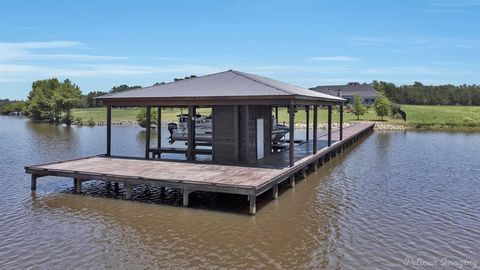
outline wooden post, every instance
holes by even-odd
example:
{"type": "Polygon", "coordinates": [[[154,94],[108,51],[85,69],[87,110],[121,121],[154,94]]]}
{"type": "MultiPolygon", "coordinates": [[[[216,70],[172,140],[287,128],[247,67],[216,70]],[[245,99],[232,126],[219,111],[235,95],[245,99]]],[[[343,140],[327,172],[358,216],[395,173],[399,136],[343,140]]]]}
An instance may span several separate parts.
{"type": "Polygon", "coordinates": [[[277,125],[279,123],[278,114],[278,106],[275,106],[275,118],[277,122],[277,125]]]}
{"type": "Polygon", "coordinates": [[[76,178],[74,179],[76,183],[75,188],[76,186],[76,193],[80,194],[82,191],[82,181],[80,179],[76,178]]]}
{"type": "Polygon", "coordinates": [[[274,184],[272,188],[273,195],[272,193],[273,199],[277,199],[278,197],[278,184],[274,184]]]}
{"type": "Polygon", "coordinates": [[[107,106],[107,151],[106,156],[111,156],[111,127],[112,123],[111,122],[112,108],[111,106],[107,106]]]}
{"type": "Polygon", "coordinates": [[[233,112],[234,116],[233,123],[234,127],[233,128],[233,132],[234,150],[234,154],[235,162],[238,163],[239,161],[240,154],[239,147],[239,110],[238,105],[234,105],[233,108],[233,112]]]}
{"type": "MultiPolygon", "coordinates": [[[[157,135],[158,133],[157,140],[157,148],[160,149],[161,147],[161,142],[162,136],[161,131],[162,133],[161,122],[161,108],[159,105],[157,108],[157,135]]],[[[160,159],[160,156],[159,157],[160,159]]]]}
{"type": "Polygon", "coordinates": [[[294,122],[295,112],[295,108],[293,104],[290,104],[289,107],[289,163],[290,167],[293,167],[295,162],[294,159],[294,122]]]}
{"type": "Polygon", "coordinates": [[[195,136],[194,132],[192,128],[193,117],[193,106],[188,106],[188,110],[187,129],[187,160],[191,161],[192,159],[193,161],[193,145],[194,141],[193,137],[195,136]]]}
{"type": "Polygon", "coordinates": [[[31,177],[31,190],[33,191],[37,190],[36,189],[37,176],[32,174],[31,177]]]}
{"type": "Polygon", "coordinates": [[[151,124],[151,106],[147,106],[146,109],[146,133],[145,152],[145,158],[148,159],[149,159],[150,153],[150,142],[151,124]]]}
{"type": "Polygon", "coordinates": [[[188,206],[189,204],[189,197],[190,191],[186,189],[183,189],[183,206],[188,206]]]}
{"type": "Polygon", "coordinates": [[[306,120],[306,138],[305,136],[307,143],[309,140],[309,126],[310,122],[309,115],[309,106],[305,106],[306,120]]]}
{"type": "Polygon", "coordinates": [[[249,197],[249,213],[253,215],[256,214],[256,197],[253,193],[252,195],[248,195],[249,197]]]}
{"type": "Polygon", "coordinates": [[[196,115],[197,115],[196,111],[197,107],[195,106],[193,106],[192,111],[193,109],[192,129],[193,136],[192,137],[192,142],[193,140],[192,147],[192,155],[193,159],[195,159],[196,141],[196,115]]]}
{"type": "Polygon", "coordinates": [[[247,105],[245,105],[245,139],[244,137],[245,145],[245,155],[246,159],[245,161],[247,164],[250,160],[249,153],[250,152],[249,149],[249,106],[247,105]]]}
{"type": "Polygon", "coordinates": [[[295,177],[293,173],[291,176],[290,174],[289,181],[290,187],[295,187],[295,177]]]}
{"type": "Polygon", "coordinates": [[[313,154],[316,154],[317,152],[317,147],[318,149],[317,143],[318,137],[317,133],[318,125],[318,106],[316,105],[314,105],[313,110],[313,154]]]}
{"type": "Polygon", "coordinates": [[[330,105],[328,105],[328,146],[330,147],[332,143],[332,135],[331,137],[332,129],[332,106],[330,105]]]}
{"type": "Polygon", "coordinates": [[[114,191],[117,195],[119,192],[119,184],[120,183],[116,182],[114,184],[114,191]]]}
{"type": "Polygon", "coordinates": [[[132,185],[128,183],[125,183],[125,193],[126,199],[130,200],[131,198],[132,200],[132,185]]]}
{"type": "Polygon", "coordinates": [[[340,131],[339,136],[340,134],[340,140],[343,140],[343,105],[344,104],[340,105],[340,128],[339,126],[340,131]]]}

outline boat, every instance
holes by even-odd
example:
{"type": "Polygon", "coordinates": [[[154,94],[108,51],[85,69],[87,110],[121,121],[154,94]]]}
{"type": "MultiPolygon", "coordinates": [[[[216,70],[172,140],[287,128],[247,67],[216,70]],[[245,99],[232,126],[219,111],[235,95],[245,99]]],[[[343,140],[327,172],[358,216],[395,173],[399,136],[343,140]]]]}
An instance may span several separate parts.
{"type": "MultiPolygon", "coordinates": [[[[212,144],[212,116],[203,116],[198,114],[194,116],[195,126],[195,141],[200,144],[208,145],[212,144]]],[[[169,143],[172,144],[176,141],[188,141],[188,130],[187,126],[188,118],[188,114],[181,114],[177,115],[178,119],[178,123],[172,122],[168,124],[168,128],[170,135],[169,139],[169,143]]],[[[289,131],[289,127],[285,125],[280,124],[273,118],[272,143],[277,144],[282,141],[284,137],[289,131]]]]}

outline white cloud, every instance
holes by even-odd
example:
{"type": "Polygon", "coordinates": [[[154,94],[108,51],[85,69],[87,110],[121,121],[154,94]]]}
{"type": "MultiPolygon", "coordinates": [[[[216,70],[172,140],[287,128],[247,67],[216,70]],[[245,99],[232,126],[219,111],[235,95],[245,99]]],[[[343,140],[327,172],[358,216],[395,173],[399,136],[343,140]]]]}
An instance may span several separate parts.
{"type": "Polygon", "coordinates": [[[348,56],[318,56],[314,57],[310,57],[310,60],[320,61],[331,62],[347,62],[356,61],[360,61],[360,59],[348,56]]]}
{"type": "Polygon", "coordinates": [[[162,61],[184,61],[182,62],[194,61],[195,59],[180,58],[174,57],[158,57],[155,59],[162,61]]]}
{"type": "Polygon", "coordinates": [[[111,76],[131,76],[155,74],[199,74],[199,75],[217,72],[222,70],[221,68],[214,66],[190,65],[179,65],[158,67],[154,66],[117,65],[101,65],[97,64],[93,65],[82,65],[59,67],[54,67],[35,65],[3,64],[0,64],[0,81],[12,80],[23,77],[26,80],[33,78],[54,77],[65,77],[80,78],[111,76]]]}
{"type": "Polygon", "coordinates": [[[82,49],[86,48],[83,43],[76,41],[47,41],[43,42],[35,41],[29,42],[0,42],[0,61],[38,61],[42,60],[51,61],[57,60],[80,61],[96,61],[119,60],[129,59],[127,57],[98,55],[76,54],[41,53],[36,53],[39,51],[51,49],[82,49]]]}
{"type": "Polygon", "coordinates": [[[61,48],[67,48],[78,47],[82,46],[82,43],[77,41],[64,41],[58,40],[60,41],[40,41],[18,42],[0,42],[0,47],[16,49],[40,49],[61,48]]]}

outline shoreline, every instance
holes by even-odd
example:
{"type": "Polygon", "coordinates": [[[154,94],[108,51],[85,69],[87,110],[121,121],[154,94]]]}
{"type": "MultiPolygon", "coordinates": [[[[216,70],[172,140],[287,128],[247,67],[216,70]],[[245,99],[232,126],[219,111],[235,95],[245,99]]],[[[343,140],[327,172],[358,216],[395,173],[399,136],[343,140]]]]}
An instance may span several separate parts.
{"type": "MultiPolygon", "coordinates": [[[[444,123],[446,124],[432,123],[412,122],[408,122],[400,124],[394,123],[390,123],[387,121],[371,121],[375,123],[375,130],[382,131],[399,131],[406,130],[429,131],[441,131],[464,132],[480,132],[480,126],[459,126],[452,124],[444,123]]],[[[118,121],[112,121],[112,126],[139,126],[138,121],[132,120],[122,120],[118,121]]],[[[84,126],[88,127],[99,126],[106,126],[106,121],[100,121],[93,124],[86,122],[82,123],[72,123],[72,126],[84,126]]],[[[302,122],[294,124],[296,129],[306,129],[306,124],[302,122]]],[[[327,128],[327,123],[318,123],[318,128],[323,130],[327,128]]],[[[362,121],[346,122],[344,123],[344,127],[350,126],[358,122],[363,122],[362,121]]],[[[332,122],[332,129],[335,129],[339,127],[339,122],[332,122]]],[[[162,121],[162,127],[167,125],[172,121],[162,121]]],[[[25,116],[9,116],[5,115],[5,117],[29,118],[25,116]]],[[[31,120],[40,123],[48,123],[50,122],[31,120]]],[[[312,128],[313,124],[309,127],[312,128]]]]}

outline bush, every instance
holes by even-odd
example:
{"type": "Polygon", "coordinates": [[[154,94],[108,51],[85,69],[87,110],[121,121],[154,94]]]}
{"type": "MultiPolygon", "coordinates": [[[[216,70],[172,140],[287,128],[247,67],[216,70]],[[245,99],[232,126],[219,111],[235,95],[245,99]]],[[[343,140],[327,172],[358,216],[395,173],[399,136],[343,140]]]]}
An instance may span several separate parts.
{"type": "Polygon", "coordinates": [[[87,122],[88,125],[91,126],[95,126],[96,124],[96,122],[92,119],[94,118],[90,118],[87,122]]]}
{"type": "Polygon", "coordinates": [[[65,124],[70,125],[74,122],[74,120],[73,116],[69,113],[66,114],[62,117],[61,122],[65,124]]]}
{"type": "MultiPolygon", "coordinates": [[[[146,108],[142,108],[137,115],[137,117],[136,117],[139,124],[142,128],[146,128],[146,108]]],[[[151,124],[156,123],[157,119],[157,110],[156,108],[152,108],[151,111],[151,124]]]]}
{"type": "Polygon", "coordinates": [[[84,125],[83,119],[79,117],[78,117],[76,118],[75,119],[75,123],[74,121],[75,124],[80,126],[84,125]]]}

